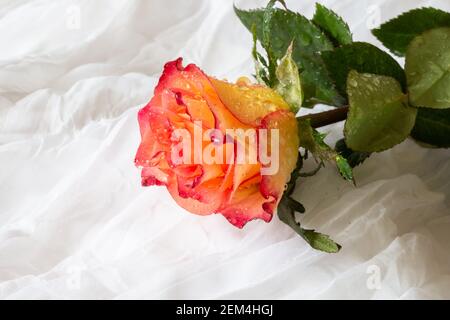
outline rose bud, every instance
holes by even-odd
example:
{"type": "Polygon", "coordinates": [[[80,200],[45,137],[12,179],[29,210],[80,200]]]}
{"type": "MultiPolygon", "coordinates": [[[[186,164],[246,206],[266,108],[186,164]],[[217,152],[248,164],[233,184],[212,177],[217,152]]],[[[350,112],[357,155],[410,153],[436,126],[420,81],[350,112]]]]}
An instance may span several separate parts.
{"type": "Polygon", "coordinates": [[[183,67],[181,58],[166,64],[162,75],[154,91],[154,96],[146,106],[139,111],[138,117],[142,141],[138,149],[135,161],[136,165],[142,168],[142,186],[164,185],[178,204],[185,209],[195,214],[204,215],[219,213],[226,217],[230,223],[241,229],[249,220],[261,219],[269,223],[280,200],[291,173],[296,165],[299,145],[296,119],[286,102],[273,90],[265,86],[252,84],[246,79],[239,79],[236,85],[209,77],[193,64],[183,67]]]}

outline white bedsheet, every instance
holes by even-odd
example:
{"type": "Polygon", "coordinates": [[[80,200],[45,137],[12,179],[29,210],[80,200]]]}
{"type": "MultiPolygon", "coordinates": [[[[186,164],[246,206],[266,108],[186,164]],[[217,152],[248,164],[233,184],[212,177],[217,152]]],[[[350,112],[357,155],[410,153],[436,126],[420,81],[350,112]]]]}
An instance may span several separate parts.
{"type": "MultiPolygon", "coordinates": [[[[209,74],[233,80],[252,73],[251,37],[232,12],[232,0],[179,0],[143,1],[117,0],[39,1],[2,0],[0,7],[0,298],[88,298],[100,299],[119,298],[288,298],[402,298],[450,298],[450,154],[448,150],[426,149],[409,140],[387,152],[376,154],[355,170],[357,188],[343,181],[330,165],[315,177],[301,180],[294,196],[308,208],[302,223],[330,235],[344,246],[339,254],[330,255],[314,251],[276,217],[268,224],[261,221],[250,222],[244,230],[235,229],[220,215],[201,217],[189,214],[175,204],[164,188],[140,186],[139,170],[132,163],[139,141],[137,110],[150,99],[164,62],[183,56],[185,63],[196,63],[209,74]]],[[[350,23],[355,39],[380,45],[370,33],[369,28],[412,8],[430,5],[450,11],[450,1],[393,0],[377,1],[331,0],[321,2],[333,8],[350,23]]],[[[313,1],[287,1],[288,6],[310,17],[313,12],[313,1]]],[[[342,123],[326,128],[331,142],[342,136],[342,123]]],[[[246,9],[263,5],[265,1],[237,1],[246,9]]]]}

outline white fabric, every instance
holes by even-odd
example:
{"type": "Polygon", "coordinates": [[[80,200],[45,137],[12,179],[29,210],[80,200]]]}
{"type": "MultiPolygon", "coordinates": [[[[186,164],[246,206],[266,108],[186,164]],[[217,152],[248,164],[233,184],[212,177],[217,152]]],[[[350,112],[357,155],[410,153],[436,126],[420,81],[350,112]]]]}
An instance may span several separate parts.
{"type": "MultiPolygon", "coordinates": [[[[209,74],[234,80],[241,75],[251,75],[253,67],[250,55],[251,37],[234,15],[231,0],[188,0],[134,1],[126,0],[32,1],[2,0],[0,6],[0,298],[91,298],[98,299],[121,298],[345,298],[450,298],[450,167],[448,150],[426,149],[409,140],[389,151],[374,155],[355,171],[357,188],[342,180],[331,164],[314,177],[300,181],[295,196],[308,208],[302,223],[330,235],[344,246],[339,254],[330,255],[314,251],[276,217],[268,224],[261,221],[250,222],[244,230],[235,229],[220,215],[200,217],[188,213],[176,205],[164,188],[140,186],[139,170],[132,163],[139,143],[137,112],[148,100],[165,62],[183,55],[185,63],[196,63],[209,74]]],[[[391,0],[377,1],[321,0],[340,14],[351,24],[355,39],[380,45],[370,33],[369,28],[412,8],[429,5],[450,11],[450,1],[391,0]]],[[[315,1],[286,1],[289,7],[311,17],[315,1]]],[[[330,142],[342,136],[342,123],[328,128],[330,142]]],[[[266,1],[237,1],[244,8],[261,7],[266,1]]]]}

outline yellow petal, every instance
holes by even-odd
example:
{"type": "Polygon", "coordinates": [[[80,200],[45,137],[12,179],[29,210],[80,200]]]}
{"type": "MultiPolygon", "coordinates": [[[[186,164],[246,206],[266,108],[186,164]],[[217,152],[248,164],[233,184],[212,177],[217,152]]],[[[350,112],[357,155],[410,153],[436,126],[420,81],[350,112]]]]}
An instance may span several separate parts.
{"type": "Polygon", "coordinates": [[[262,118],[271,113],[278,110],[289,110],[289,106],[278,93],[267,87],[260,85],[251,85],[242,80],[238,81],[238,84],[232,84],[225,81],[215,79],[211,77],[209,78],[219,97],[226,107],[237,119],[246,124],[253,126],[258,126],[262,118]]]}

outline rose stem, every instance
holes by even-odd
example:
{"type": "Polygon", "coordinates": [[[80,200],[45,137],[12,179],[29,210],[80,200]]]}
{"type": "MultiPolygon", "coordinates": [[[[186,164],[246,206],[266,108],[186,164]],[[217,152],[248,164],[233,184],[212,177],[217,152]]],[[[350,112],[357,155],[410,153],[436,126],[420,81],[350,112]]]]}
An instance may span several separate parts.
{"type": "Polygon", "coordinates": [[[297,118],[298,120],[305,119],[309,119],[312,127],[317,128],[325,126],[345,120],[347,117],[348,110],[348,106],[342,107],[327,111],[313,114],[310,114],[297,118]]]}

